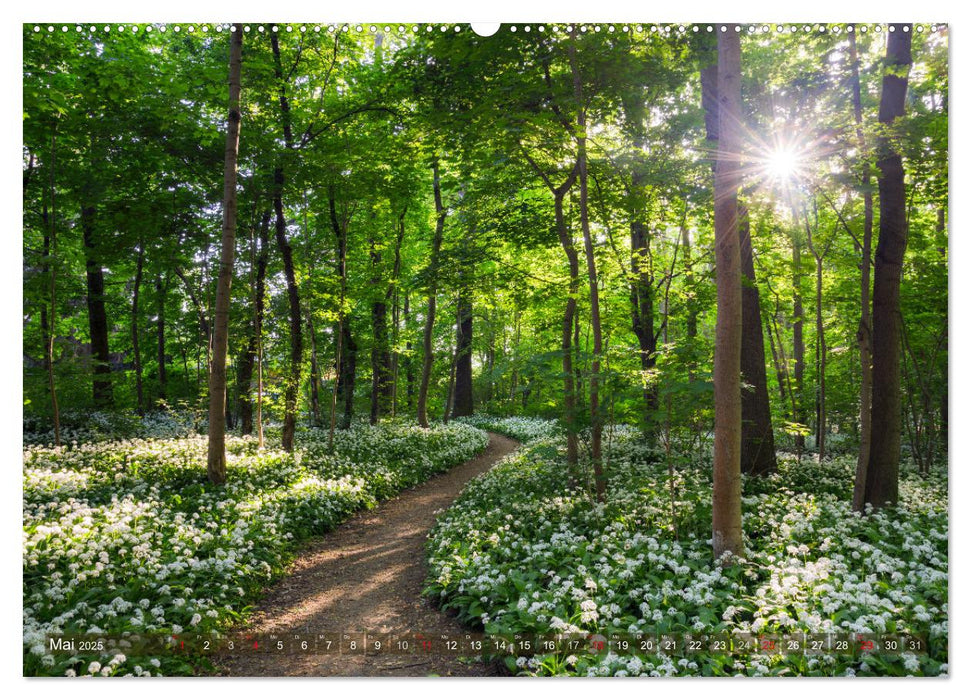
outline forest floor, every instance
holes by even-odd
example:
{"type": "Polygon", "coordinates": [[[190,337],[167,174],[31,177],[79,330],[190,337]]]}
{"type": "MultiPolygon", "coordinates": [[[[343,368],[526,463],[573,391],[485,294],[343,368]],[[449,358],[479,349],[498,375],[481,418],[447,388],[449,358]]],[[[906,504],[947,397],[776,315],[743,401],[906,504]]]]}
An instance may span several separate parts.
{"type": "MultiPolygon", "coordinates": [[[[354,632],[384,633],[423,632],[459,634],[468,631],[457,619],[433,606],[421,593],[427,576],[424,551],[427,534],[435,523],[436,513],[451,504],[470,479],[486,471],[520,443],[491,432],[489,444],[480,455],[370,510],[359,513],[326,535],[308,542],[283,578],[268,589],[246,625],[232,631],[231,635],[265,635],[272,632],[312,634],[354,632]]],[[[437,656],[305,654],[272,652],[213,657],[217,675],[252,677],[308,676],[498,676],[500,668],[493,663],[467,663],[455,657],[437,656]]]]}

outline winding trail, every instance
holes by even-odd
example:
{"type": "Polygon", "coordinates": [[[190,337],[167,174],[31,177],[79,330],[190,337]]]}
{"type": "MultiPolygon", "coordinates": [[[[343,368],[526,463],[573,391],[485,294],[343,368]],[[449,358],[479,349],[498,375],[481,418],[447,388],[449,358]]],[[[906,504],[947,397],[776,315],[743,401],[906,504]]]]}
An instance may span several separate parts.
{"type": "MultiPolygon", "coordinates": [[[[480,455],[388,500],[372,510],[358,513],[326,535],[310,541],[298,556],[287,575],[269,588],[246,626],[233,631],[233,635],[263,635],[273,632],[339,633],[348,632],[396,633],[405,631],[459,634],[468,631],[458,620],[431,605],[421,594],[426,574],[424,546],[438,510],[451,505],[469,479],[490,469],[498,460],[518,447],[519,442],[491,432],[489,444],[480,455]]],[[[355,655],[244,652],[233,656],[221,655],[212,658],[219,676],[495,676],[499,668],[492,663],[466,663],[449,656],[355,655]]]]}

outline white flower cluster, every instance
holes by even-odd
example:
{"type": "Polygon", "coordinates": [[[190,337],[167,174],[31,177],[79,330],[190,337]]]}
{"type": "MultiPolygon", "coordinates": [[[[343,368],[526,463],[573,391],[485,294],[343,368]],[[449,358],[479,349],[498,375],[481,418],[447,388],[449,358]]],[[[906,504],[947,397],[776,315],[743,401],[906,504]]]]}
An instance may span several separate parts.
{"type": "Polygon", "coordinates": [[[466,425],[454,424],[423,430],[394,423],[375,427],[358,425],[338,433],[333,454],[327,450],[327,434],[312,430],[298,434],[298,450],[292,455],[276,450],[258,451],[255,438],[227,438],[228,480],[222,488],[211,488],[206,481],[207,440],[203,437],[159,440],[134,439],[57,448],[33,447],[24,449],[23,577],[24,674],[142,674],[159,671],[149,659],[110,659],[95,655],[55,658],[44,653],[45,634],[158,634],[213,631],[227,625],[272,576],[281,571],[298,539],[332,528],[350,514],[472,457],[488,443],[488,434],[466,425]]]}
{"type": "Polygon", "coordinates": [[[839,675],[849,670],[860,675],[937,675],[946,667],[947,603],[947,488],[940,475],[923,480],[904,469],[901,507],[860,517],[848,507],[855,460],[846,457],[821,466],[782,461],[778,475],[745,481],[746,557],[722,567],[712,562],[710,534],[711,468],[703,463],[677,468],[675,498],[679,539],[673,539],[668,466],[631,431],[616,431],[609,459],[608,503],[596,506],[582,485],[571,485],[566,464],[549,446],[560,444],[556,438],[538,438],[468,485],[458,501],[441,515],[428,545],[430,588],[444,604],[496,634],[512,631],[674,634],[707,633],[913,633],[929,638],[931,653],[864,667],[850,656],[825,656],[802,668],[803,657],[718,658],[703,655],[681,662],[656,656],[578,655],[571,661],[552,656],[542,658],[533,672],[590,675],[800,674],[839,675]]]}

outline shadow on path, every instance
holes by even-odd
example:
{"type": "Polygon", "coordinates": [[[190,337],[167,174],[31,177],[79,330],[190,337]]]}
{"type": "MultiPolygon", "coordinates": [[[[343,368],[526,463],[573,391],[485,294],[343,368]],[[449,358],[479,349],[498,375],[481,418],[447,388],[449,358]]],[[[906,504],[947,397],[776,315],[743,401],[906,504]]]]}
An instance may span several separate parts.
{"type": "MultiPolygon", "coordinates": [[[[468,631],[459,621],[431,605],[421,594],[426,575],[424,546],[428,532],[434,524],[437,511],[450,505],[470,479],[490,469],[498,460],[518,447],[519,442],[491,432],[489,444],[480,455],[379,505],[375,509],[358,513],[326,535],[310,541],[299,555],[286,576],[269,588],[246,626],[233,631],[235,635],[292,632],[339,634],[343,632],[419,632],[459,634],[468,631]]],[[[219,675],[238,676],[481,676],[498,675],[493,663],[465,663],[454,657],[423,657],[395,655],[349,656],[267,652],[213,657],[219,675]]]]}

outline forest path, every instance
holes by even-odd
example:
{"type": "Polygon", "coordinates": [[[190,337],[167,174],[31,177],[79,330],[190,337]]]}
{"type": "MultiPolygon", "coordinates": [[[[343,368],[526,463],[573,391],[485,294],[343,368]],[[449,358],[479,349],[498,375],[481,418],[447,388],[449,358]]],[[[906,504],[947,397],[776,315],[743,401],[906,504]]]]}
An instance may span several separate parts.
{"type": "MultiPolygon", "coordinates": [[[[434,607],[421,594],[427,573],[424,552],[427,533],[434,524],[437,510],[450,506],[470,479],[490,469],[498,460],[518,447],[519,442],[491,432],[489,444],[480,455],[378,505],[375,509],[358,513],[326,535],[310,541],[298,555],[286,576],[268,589],[248,624],[233,631],[233,635],[265,635],[271,632],[338,634],[345,632],[397,633],[420,632],[459,634],[468,631],[458,620],[434,607]]],[[[231,656],[222,654],[213,658],[217,675],[251,677],[310,676],[496,676],[499,668],[493,663],[464,663],[455,657],[384,654],[374,656],[277,652],[270,650],[264,653],[245,652],[231,656]]]]}

